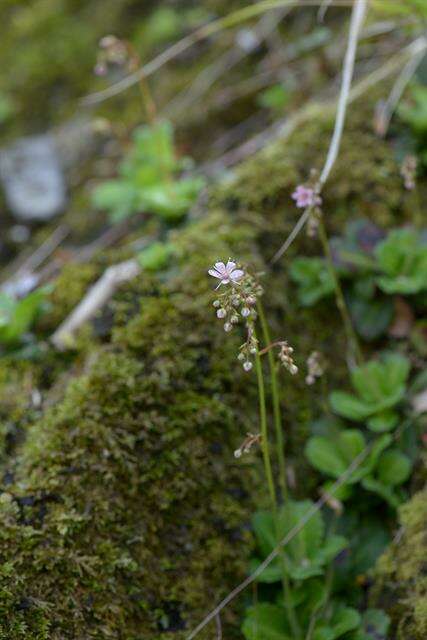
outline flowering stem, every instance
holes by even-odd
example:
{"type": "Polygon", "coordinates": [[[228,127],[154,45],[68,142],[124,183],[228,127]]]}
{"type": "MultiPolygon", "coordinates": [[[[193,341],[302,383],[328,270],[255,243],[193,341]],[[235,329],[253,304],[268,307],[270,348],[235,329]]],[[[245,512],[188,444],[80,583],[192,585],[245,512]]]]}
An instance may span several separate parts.
{"type": "Polygon", "coordinates": [[[320,239],[324,253],[329,274],[333,281],[335,294],[336,303],[342,319],[348,343],[351,350],[351,354],[359,365],[364,361],[357,337],[352,324],[339,280],[333,261],[325,226],[322,218],[320,218],[318,227],[320,239]]]}
{"type": "MultiPolygon", "coordinates": [[[[286,469],[285,450],[282,426],[282,420],[278,388],[277,374],[273,351],[270,348],[267,352],[270,372],[270,376],[273,410],[273,414],[276,438],[276,444],[278,453],[279,469],[279,482],[282,493],[282,497],[285,502],[288,498],[288,490],[286,478],[286,469]]],[[[265,344],[267,345],[271,344],[271,340],[268,325],[261,302],[259,300],[258,305],[258,312],[265,344]]]]}
{"type": "MultiPolygon", "coordinates": [[[[265,392],[265,387],[260,354],[258,352],[255,357],[255,365],[258,385],[259,405],[261,440],[261,444],[265,473],[267,481],[272,509],[277,542],[280,538],[277,497],[273,478],[268,438],[265,392]]],[[[281,551],[280,556],[282,564],[282,581],[285,599],[285,605],[293,632],[295,640],[298,640],[301,636],[298,622],[295,613],[291,597],[291,590],[287,573],[287,563],[285,553],[281,551]]]]}

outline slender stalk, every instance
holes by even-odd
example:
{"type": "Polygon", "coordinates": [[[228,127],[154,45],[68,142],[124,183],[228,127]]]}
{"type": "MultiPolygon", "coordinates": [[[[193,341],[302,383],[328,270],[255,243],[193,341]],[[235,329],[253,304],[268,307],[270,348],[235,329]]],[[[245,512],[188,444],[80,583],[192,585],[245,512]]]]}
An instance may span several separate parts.
{"type": "Polygon", "coordinates": [[[353,327],[352,323],[344,297],[342,289],[334,266],[327,235],[323,220],[320,217],[319,224],[319,237],[321,242],[327,265],[328,271],[333,281],[335,294],[336,303],[342,319],[349,347],[354,358],[359,366],[363,361],[363,357],[356,334],[353,327]]]}
{"type": "MultiPolygon", "coordinates": [[[[273,410],[273,415],[279,466],[279,483],[284,502],[288,499],[288,490],[286,476],[286,468],[285,449],[282,425],[282,418],[280,404],[276,364],[274,358],[273,350],[269,349],[267,353],[269,365],[273,410]]],[[[258,301],[258,312],[264,340],[266,346],[271,345],[271,339],[269,330],[262,304],[258,301]]]]}
{"type": "MultiPolygon", "coordinates": [[[[278,514],[278,505],[271,464],[271,458],[268,439],[268,434],[266,408],[265,389],[264,378],[262,368],[261,358],[258,353],[255,358],[255,364],[257,377],[259,401],[260,429],[262,438],[261,444],[264,466],[270,498],[272,508],[277,540],[279,543],[280,537],[278,514]]],[[[285,553],[282,551],[279,555],[282,565],[282,579],[285,601],[285,605],[295,640],[298,640],[301,636],[299,625],[292,602],[290,585],[287,573],[287,563],[285,553]]]]}

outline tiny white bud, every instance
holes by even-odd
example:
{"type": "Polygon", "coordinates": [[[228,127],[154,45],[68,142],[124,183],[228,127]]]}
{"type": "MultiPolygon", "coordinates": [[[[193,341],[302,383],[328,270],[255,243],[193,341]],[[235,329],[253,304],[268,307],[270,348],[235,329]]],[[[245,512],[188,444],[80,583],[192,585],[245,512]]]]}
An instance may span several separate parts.
{"type": "Polygon", "coordinates": [[[226,310],[223,308],[219,308],[216,314],[219,319],[221,319],[225,318],[227,314],[226,315],[226,310]]]}
{"type": "Polygon", "coordinates": [[[256,347],[254,346],[249,349],[250,353],[254,355],[258,353],[256,352],[258,351],[256,347]]]}
{"type": "Polygon", "coordinates": [[[216,308],[220,307],[220,300],[216,300],[213,302],[213,306],[216,308]]]}
{"type": "Polygon", "coordinates": [[[236,458],[240,458],[242,454],[242,450],[240,448],[234,451],[234,457],[236,458]]]}
{"type": "Polygon", "coordinates": [[[238,357],[237,355],[238,360],[243,361],[241,360],[245,360],[246,355],[245,357],[244,353],[239,353],[238,357]]]}
{"type": "Polygon", "coordinates": [[[251,311],[248,307],[243,307],[241,310],[241,315],[244,317],[248,317],[250,315],[251,311]]]}
{"type": "Polygon", "coordinates": [[[298,372],[298,367],[296,365],[292,364],[289,369],[291,374],[294,375],[298,372]]]}
{"type": "Polygon", "coordinates": [[[232,330],[233,326],[230,322],[226,322],[224,325],[224,331],[226,332],[230,332],[232,330]]]}
{"type": "Polygon", "coordinates": [[[249,295],[246,300],[247,304],[252,305],[256,304],[256,297],[252,295],[249,295]]]}
{"type": "Polygon", "coordinates": [[[243,365],[243,369],[247,372],[252,371],[250,370],[254,367],[253,366],[252,362],[248,361],[245,361],[243,365]]]}
{"type": "Polygon", "coordinates": [[[230,320],[231,323],[236,324],[239,322],[239,317],[237,315],[233,315],[230,320]]]}

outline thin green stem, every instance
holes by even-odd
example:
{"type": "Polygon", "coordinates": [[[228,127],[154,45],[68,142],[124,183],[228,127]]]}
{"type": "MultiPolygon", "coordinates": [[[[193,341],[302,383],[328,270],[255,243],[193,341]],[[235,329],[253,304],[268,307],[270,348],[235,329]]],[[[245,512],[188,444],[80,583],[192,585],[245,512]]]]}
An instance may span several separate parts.
{"type": "Polygon", "coordinates": [[[333,281],[335,294],[336,303],[342,319],[349,347],[354,358],[359,366],[363,361],[363,357],[355,331],[349,314],[340,283],[334,264],[324,223],[321,217],[319,223],[319,237],[321,242],[330,276],[333,281]]]}
{"type": "MultiPolygon", "coordinates": [[[[274,423],[279,466],[279,483],[284,502],[288,499],[288,489],[286,477],[286,468],[285,449],[282,425],[282,419],[278,386],[278,379],[276,365],[273,350],[269,349],[267,353],[270,372],[270,378],[272,398],[274,423]]],[[[262,304],[258,301],[258,312],[264,340],[266,348],[271,343],[271,339],[269,330],[262,304]]]]}
{"type": "MultiPolygon", "coordinates": [[[[261,444],[264,466],[272,509],[277,542],[280,538],[278,514],[278,505],[272,470],[270,450],[269,448],[266,406],[264,377],[262,367],[261,358],[258,353],[255,358],[255,365],[258,385],[259,407],[261,440],[261,444]]],[[[291,591],[287,570],[287,563],[285,553],[281,551],[280,555],[282,566],[282,579],[285,601],[285,605],[295,640],[299,640],[301,633],[298,622],[292,602],[291,591]]]]}

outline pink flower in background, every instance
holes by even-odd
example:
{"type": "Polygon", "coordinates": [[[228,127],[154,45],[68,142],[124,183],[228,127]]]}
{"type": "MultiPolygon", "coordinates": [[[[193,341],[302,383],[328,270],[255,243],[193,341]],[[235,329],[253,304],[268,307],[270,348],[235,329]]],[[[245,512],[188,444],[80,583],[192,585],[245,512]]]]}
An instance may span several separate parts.
{"type": "Polygon", "coordinates": [[[219,262],[215,263],[214,268],[208,271],[209,275],[220,280],[218,287],[222,284],[226,285],[230,283],[237,284],[240,279],[244,276],[244,272],[240,269],[236,269],[237,264],[229,259],[227,263],[219,262]]]}
{"type": "Polygon", "coordinates": [[[302,185],[298,185],[292,195],[292,197],[296,202],[297,207],[302,208],[306,208],[321,205],[322,201],[321,197],[319,196],[313,188],[302,185]]]}

